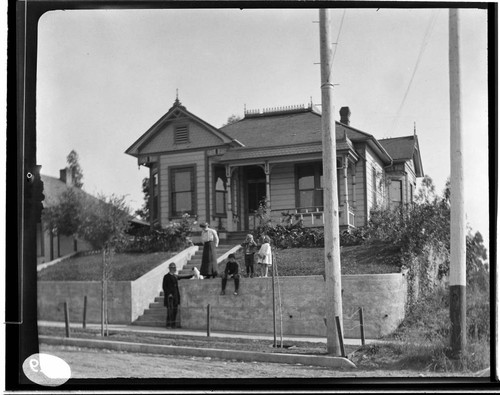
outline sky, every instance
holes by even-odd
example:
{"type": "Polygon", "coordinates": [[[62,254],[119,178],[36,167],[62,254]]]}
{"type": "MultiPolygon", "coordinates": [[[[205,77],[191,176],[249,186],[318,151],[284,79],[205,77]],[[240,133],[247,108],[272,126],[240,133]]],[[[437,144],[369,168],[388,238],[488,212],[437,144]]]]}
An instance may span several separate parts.
{"type": "MultiPolygon", "coordinates": [[[[177,96],[187,110],[216,127],[221,127],[232,114],[243,116],[244,108],[253,109],[313,103],[321,105],[321,95],[318,9],[97,10],[52,11],[43,15],[39,24],[37,87],[37,163],[42,166],[42,174],[57,177],[66,164],[66,157],[72,149],[78,152],[83,173],[84,190],[93,194],[125,196],[133,211],[144,204],[140,181],[149,174],[146,167],[139,168],[135,158],[123,152],[169,110],[177,96]]],[[[342,106],[350,107],[352,127],[371,134],[379,139],[417,134],[425,173],[433,179],[437,193],[441,194],[450,172],[450,120],[448,61],[448,9],[388,9],[334,9],[330,10],[334,57],[333,70],[335,117],[342,106]]],[[[460,39],[465,205],[467,222],[489,240],[488,173],[487,20],[486,10],[462,9],[460,13],[460,39]]]]}

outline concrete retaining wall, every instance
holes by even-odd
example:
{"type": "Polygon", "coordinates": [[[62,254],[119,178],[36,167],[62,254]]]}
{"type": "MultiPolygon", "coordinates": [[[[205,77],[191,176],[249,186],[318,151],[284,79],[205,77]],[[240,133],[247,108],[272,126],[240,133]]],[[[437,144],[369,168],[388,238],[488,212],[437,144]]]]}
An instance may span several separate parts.
{"type": "MultiPolygon", "coordinates": [[[[242,278],[240,284],[239,296],[233,296],[234,284],[230,279],[226,289],[226,295],[220,296],[220,280],[181,281],[181,320],[183,327],[194,329],[206,329],[207,304],[211,309],[211,329],[222,331],[238,331],[258,333],[273,333],[272,288],[271,278],[242,278]]],[[[359,306],[364,310],[365,334],[367,338],[377,338],[392,332],[404,318],[407,284],[403,274],[385,274],[381,275],[342,275],[344,337],[349,338],[360,338],[359,315],[359,306]]],[[[282,326],[283,335],[309,335],[326,336],[324,287],[325,283],[322,276],[280,277],[279,288],[275,287],[276,298],[281,300],[281,315],[277,304],[276,311],[278,334],[282,326]]]]}
{"type": "MultiPolygon", "coordinates": [[[[160,294],[163,276],[168,272],[168,267],[171,262],[175,262],[179,271],[198,250],[199,246],[191,246],[158,266],[135,281],[111,281],[108,285],[108,319],[111,324],[129,324],[138,318],[155,298],[160,294]]],[[[38,281],[38,319],[50,321],[64,321],[64,302],[68,303],[70,315],[70,322],[83,322],[84,298],[87,295],[87,309],[86,318],[88,323],[99,323],[101,319],[101,281],[38,281]]]]}

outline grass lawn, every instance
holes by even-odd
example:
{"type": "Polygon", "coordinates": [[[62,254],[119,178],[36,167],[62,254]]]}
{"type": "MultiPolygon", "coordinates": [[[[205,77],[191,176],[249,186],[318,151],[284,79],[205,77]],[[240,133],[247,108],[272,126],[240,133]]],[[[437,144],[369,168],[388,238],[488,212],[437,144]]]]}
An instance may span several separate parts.
{"type": "MultiPolygon", "coordinates": [[[[63,261],[47,268],[38,273],[38,281],[100,281],[102,276],[102,254],[94,254],[96,255],[78,256],[63,261]]],[[[117,281],[132,281],[138,278],[167,260],[172,256],[172,252],[156,252],[158,253],[143,254],[139,253],[133,254],[115,254],[112,261],[112,280],[117,281]]]]}
{"type": "MultiPolygon", "coordinates": [[[[371,245],[341,247],[341,274],[374,274],[395,273],[400,271],[400,256],[398,247],[384,244],[375,244],[371,245]]],[[[323,275],[325,271],[324,266],[324,248],[294,248],[293,249],[275,250],[275,258],[279,276],[296,276],[323,275]]],[[[45,281],[100,281],[102,273],[101,254],[83,256],[77,256],[47,268],[38,273],[38,280],[45,281]]],[[[113,259],[112,281],[133,281],[173,256],[171,252],[160,252],[148,254],[116,254],[113,259]]],[[[244,259],[240,249],[236,254],[236,258],[240,265],[241,273],[245,271],[244,259]]],[[[223,272],[226,264],[225,260],[219,266],[219,274],[223,272]]],[[[259,268],[255,267],[258,273],[259,268]]]]}

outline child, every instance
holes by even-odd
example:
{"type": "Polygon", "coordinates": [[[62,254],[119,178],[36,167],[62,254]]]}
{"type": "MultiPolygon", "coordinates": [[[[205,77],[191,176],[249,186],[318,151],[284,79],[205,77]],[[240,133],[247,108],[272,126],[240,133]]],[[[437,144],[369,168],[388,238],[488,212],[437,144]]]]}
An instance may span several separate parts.
{"type": "Polygon", "coordinates": [[[272,265],[272,253],[270,243],[270,239],[267,235],[263,237],[263,243],[258,253],[258,262],[261,267],[261,277],[267,277],[268,272],[268,268],[272,265]]]}
{"type": "Polygon", "coordinates": [[[257,249],[257,244],[254,240],[253,236],[251,234],[247,234],[245,241],[241,245],[243,248],[244,257],[245,261],[246,273],[247,277],[254,278],[254,256],[257,249]]]}
{"type": "Polygon", "coordinates": [[[229,254],[228,259],[222,279],[222,288],[221,295],[225,295],[225,290],[228,277],[234,279],[235,289],[234,295],[238,295],[240,274],[239,276],[239,265],[236,261],[234,254],[229,254]]]}

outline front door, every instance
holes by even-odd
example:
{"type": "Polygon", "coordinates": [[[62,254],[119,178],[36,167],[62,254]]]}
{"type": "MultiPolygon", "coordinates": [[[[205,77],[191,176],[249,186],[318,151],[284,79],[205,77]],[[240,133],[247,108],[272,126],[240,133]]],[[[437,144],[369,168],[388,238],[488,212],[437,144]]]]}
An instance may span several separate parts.
{"type": "Polygon", "coordinates": [[[245,169],[246,191],[245,195],[246,201],[244,205],[245,209],[244,219],[245,221],[245,229],[253,229],[260,224],[255,214],[260,206],[265,206],[266,194],[265,174],[262,168],[258,166],[252,166],[245,169]]]}

